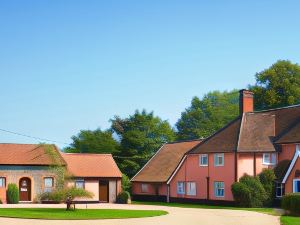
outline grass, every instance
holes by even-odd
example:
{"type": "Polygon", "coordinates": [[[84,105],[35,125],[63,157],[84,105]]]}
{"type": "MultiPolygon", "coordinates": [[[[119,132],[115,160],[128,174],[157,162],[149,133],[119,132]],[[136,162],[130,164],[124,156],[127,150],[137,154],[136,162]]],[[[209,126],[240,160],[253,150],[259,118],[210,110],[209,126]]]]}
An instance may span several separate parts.
{"type": "Polygon", "coordinates": [[[253,211],[267,214],[272,215],[278,215],[278,213],[272,208],[244,208],[238,207],[222,206],[204,205],[200,204],[184,203],[176,203],[158,202],[144,202],[134,201],[133,204],[142,205],[154,205],[167,206],[174,207],[189,208],[193,208],[212,209],[221,209],[238,210],[242,210],[253,211]]]}
{"type": "Polygon", "coordinates": [[[285,216],[281,216],[280,220],[282,225],[300,225],[300,217],[285,216]]]}
{"type": "Polygon", "coordinates": [[[35,219],[63,220],[80,220],[103,219],[114,219],[133,218],[137,218],[159,216],[169,214],[165,211],[157,210],[130,210],[108,209],[77,209],[74,211],[67,211],[63,208],[2,208],[0,211],[0,217],[18,218],[35,219]]]}

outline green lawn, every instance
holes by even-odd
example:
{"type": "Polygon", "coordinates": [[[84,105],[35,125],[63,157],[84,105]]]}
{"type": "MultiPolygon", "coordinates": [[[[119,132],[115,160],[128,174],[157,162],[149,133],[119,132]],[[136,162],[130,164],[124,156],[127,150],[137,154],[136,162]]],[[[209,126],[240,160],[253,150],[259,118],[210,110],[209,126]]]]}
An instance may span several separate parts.
{"type": "Polygon", "coordinates": [[[282,216],[281,215],[281,219],[280,220],[282,225],[300,225],[300,217],[283,216],[282,216]]]}
{"type": "Polygon", "coordinates": [[[205,205],[199,204],[181,203],[175,203],[157,202],[147,202],[133,201],[132,205],[133,204],[142,205],[157,205],[175,207],[190,208],[194,208],[213,209],[222,209],[239,210],[243,210],[259,212],[272,215],[278,215],[276,211],[272,208],[242,208],[238,207],[220,206],[205,205]]]}
{"type": "Polygon", "coordinates": [[[2,208],[0,211],[0,217],[22,218],[35,219],[66,220],[78,220],[101,219],[109,219],[132,218],[137,218],[159,216],[169,214],[165,211],[157,210],[128,210],[106,209],[77,209],[74,211],[67,211],[62,208],[2,208]]]}

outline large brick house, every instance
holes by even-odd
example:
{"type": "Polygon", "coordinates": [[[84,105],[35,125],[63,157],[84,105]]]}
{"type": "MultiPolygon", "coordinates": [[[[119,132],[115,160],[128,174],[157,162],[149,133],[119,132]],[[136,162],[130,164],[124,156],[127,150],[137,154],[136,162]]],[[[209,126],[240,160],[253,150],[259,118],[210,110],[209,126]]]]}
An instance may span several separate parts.
{"type": "MultiPolygon", "coordinates": [[[[231,185],[245,174],[252,175],[258,175],[264,168],[273,168],[280,162],[287,161],[289,167],[283,174],[276,184],[276,195],[280,198],[284,193],[300,192],[300,151],[299,147],[300,141],[300,105],[296,105],[287,107],[253,112],[253,93],[246,90],[240,90],[240,112],[239,116],[224,127],[188,151],[178,164],[172,176],[167,182],[167,201],[187,201],[210,202],[218,202],[229,203],[233,201],[233,196],[231,192],[231,185]]],[[[170,155],[165,157],[171,161],[174,158],[170,155]]],[[[151,173],[154,169],[148,168],[146,173],[151,173]]],[[[160,177],[160,172],[150,175],[160,177]]],[[[140,194],[133,188],[134,196],[140,194]]],[[[148,182],[145,179],[140,185],[148,182]]],[[[135,187],[136,180],[132,179],[135,187]]],[[[160,171],[157,167],[155,171],[160,171]]],[[[148,193],[143,193],[144,196],[148,193]]]]}
{"type": "Polygon", "coordinates": [[[71,179],[63,181],[65,185],[72,186],[79,188],[83,188],[93,193],[95,197],[84,201],[103,202],[115,202],[117,194],[121,191],[121,179],[122,175],[114,160],[110,154],[71,154],[61,153],[55,145],[21,144],[0,144],[0,198],[2,202],[6,203],[6,192],[8,183],[13,183],[17,185],[19,189],[20,202],[34,202],[37,196],[42,193],[51,191],[55,189],[57,184],[61,178],[58,170],[53,169],[56,165],[66,168],[71,179]]]}

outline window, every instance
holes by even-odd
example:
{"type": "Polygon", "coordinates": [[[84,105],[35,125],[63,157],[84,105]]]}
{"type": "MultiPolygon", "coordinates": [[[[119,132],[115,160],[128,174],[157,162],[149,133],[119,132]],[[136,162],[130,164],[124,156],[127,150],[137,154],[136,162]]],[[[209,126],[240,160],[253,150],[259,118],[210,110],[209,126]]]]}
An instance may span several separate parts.
{"type": "Polygon", "coordinates": [[[5,181],[6,181],[4,177],[0,177],[0,188],[2,188],[6,187],[5,181]]]}
{"type": "Polygon", "coordinates": [[[84,189],[85,187],[85,181],[83,180],[75,180],[75,187],[81,189],[79,188],[84,189]]]}
{"type": "Polygon", "coordinates": [[[141,187],[141,192],[143,193],[147,193],[148,191],[148,184],[142,184],[141,187]]]}
{"type": "Polygon", "coordinates": [[[224,182],[222,182],[216,181],[218,182],[214,182],[214,192],[216,197],[224,197],[224,182]]]}
{"type": "Polygon", "coordinates": [[[194,182],[187,182],[187,195],[195,196],[196,194],[196,183],[194,182]]]}
{"type": "Polygon", "coordinates": [[[280,183],[275,183],[276,195],[277,198],[281,198],[284,194],[284,184],[280,183]]]}
{"type": "Polygon", "coordinates": [[[177,182],[177,194],[185,194],[185,182],[177,182]]]}
{"type": "Polygon", "coordinates": [[[51,177],[45,177],[44,180],[44,192],[51,192],[54,186],[54,179],[51,177]]]}
{"type": "Polygon", "coordinates": [[[208,155],[207,154],[204,154],[200,155],[199,161],[199,165],[202,166],[208,166],[208,155]]]}
{"type": "Polygon", "coordinates": [[[275,165],[276,163],[276,153],[264,153],[263,156],[263,164],[266,165],[275,165]]]}
{"type": "Polygon", "coordinates": [[[224,166],[224,153],[220,153],[218,154],[214,154],[214,165],[217,166],[224,166]]]}
{"type": "Polygon", "coordinates": [[[300,191],[300,179],[294,179],[293,182],[293,192],[295,193],[299,193],[300,191]]]}

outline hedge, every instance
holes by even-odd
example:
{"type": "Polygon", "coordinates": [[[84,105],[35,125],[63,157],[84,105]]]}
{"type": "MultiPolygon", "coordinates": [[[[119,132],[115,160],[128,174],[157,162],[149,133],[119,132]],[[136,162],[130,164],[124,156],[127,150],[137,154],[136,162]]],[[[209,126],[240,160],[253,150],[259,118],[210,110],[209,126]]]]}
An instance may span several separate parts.
{"type": "Polygon", "coordinates": [[[283,195],[282,202],[282,208],[286,210],[288,214],[300,216],[300,194],[298,193],[294,193],[292,194],[288,194],[284,196],[283,195]]]}
{"type": "Polygon", "coordinates": [[[130,193],[126,191],[122,191],[122,192],[118,194],[117,199],[117,203],[122,204],[127,204],[129,199],[130,199],[130,193]]]}

